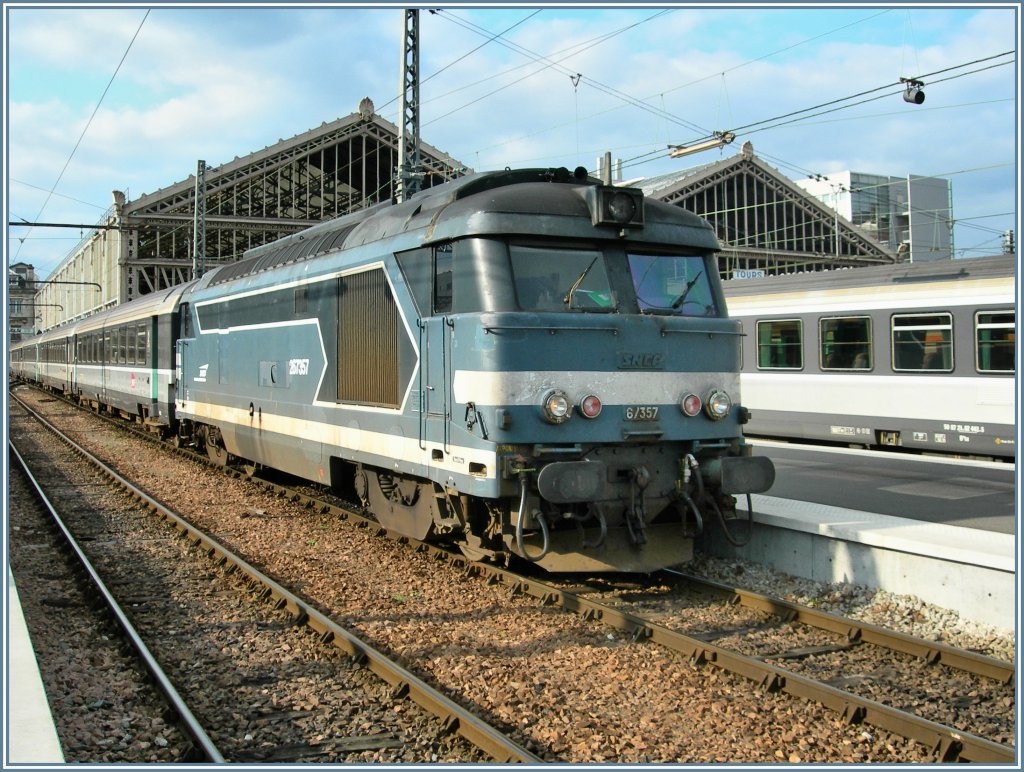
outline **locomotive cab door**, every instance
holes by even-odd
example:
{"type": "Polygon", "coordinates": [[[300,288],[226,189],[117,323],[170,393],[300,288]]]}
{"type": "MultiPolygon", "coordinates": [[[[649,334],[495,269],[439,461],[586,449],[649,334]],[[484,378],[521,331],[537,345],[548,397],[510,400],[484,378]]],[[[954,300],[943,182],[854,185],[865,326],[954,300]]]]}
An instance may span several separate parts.
{"type": "Polygon", "coordinates": [[[191,366],[189,345],[193,342],[193,332],[189,304],[183,303],[180,310],[179,327],[179,336],[175,342],[174,394],[176,410],[187,410],[187,403],[191,399],[190,374],[194,374],[191,366]]]}
{"type": "MultiPolygon", "coordinates": [[[[449,321],[447,317],[436,317],[423,320],[423,349],[421,353],[421,437],[424,447],[440,445],[447,454],[450,441],[450,422],[451,418],[450,389],[451,376],[450,371],[450,337],[448,333],[449,321]]],[[[437,458],[435,452],[431,458],[437,458]]]]}
{"type": "Polygon", "coordinates": [[[420,368],[421,411],[421,437],[424,444],[434,448],[431,452],[431,462],[439,460],[437,445],[441,445],[441,459],[449,452],[451,415],[452,349],[452,323],[448,315],[452,307],[452,251],[450,245],[434,249],[434,261],[432,303],[433,314],[422,319],[422,332],[420,368]]]}

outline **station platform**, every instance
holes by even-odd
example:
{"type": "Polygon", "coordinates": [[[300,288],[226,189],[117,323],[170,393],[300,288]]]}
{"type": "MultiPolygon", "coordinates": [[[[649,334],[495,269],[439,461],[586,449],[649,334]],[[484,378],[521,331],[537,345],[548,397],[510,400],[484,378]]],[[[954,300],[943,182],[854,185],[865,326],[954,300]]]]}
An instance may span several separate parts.
{"type": "MultiPolygon", "coordinates": [[[[873,513],[811,502],[761,495],[752,495],[753,527],[750,542],[740,548],[730,544],[716,527],[706,526],[702,547],[707,555],[744,558],[792,575],[828,583],[844,582],[918,597],[929,603],[956,611],[964,618],[1006,630],[1015,630],[1018,612],[1016,602],[1018,547],[1016,535],[873,513]]],[[[739,517],[747,518],[746,497],[736,497],[739,517]]]]}
{"type": "Polygon", "coordinates": [[[19,765],[48,765],[61,764],[65,761],[45,692],[21,606],[13,575],[8,571],[8,613],[6,701],[7,711],[5,726],[6,735],[4,769],[19,765]]]}

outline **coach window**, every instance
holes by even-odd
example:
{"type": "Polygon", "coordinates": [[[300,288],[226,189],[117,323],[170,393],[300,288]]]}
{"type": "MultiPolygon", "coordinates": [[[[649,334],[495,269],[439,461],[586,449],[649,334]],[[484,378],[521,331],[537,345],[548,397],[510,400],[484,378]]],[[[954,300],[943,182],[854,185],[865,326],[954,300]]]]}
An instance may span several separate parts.
{"type": "Polygon", "coordinates": [[[137,351],[136,347],[137,331],[136,325],[128,325],[125,329],[126,364],[133,365],[137,364],[137,351]]]}
{"type": "Polygon", "coordinates": [[[149,364],[148,351],[148,334],[147,323],[141,321],[137,328],[137,355],[136,364],[145,366],[149,364]]]}
{"type": "Polygon", "coordinates": [[[126,326],[121,326],[118,330],[118,340],[117,344],[118,354],[118,364],[127,364],[127,334],[128,330],[126,326]]]}
{"type": "Polygon", "coordinates": [[[978,372],[1011,373],[1015,372],[1015,312],[1010,310],[991,312],[980,312],[976,315],[975,326],[977,368],[978,372]]]}
{"type": "Polygon", "coordinates": [[[801,369],[803,364],[802,321],[797,319],[769,320],[757,322],[758,369],[801,369]]]}
{"type": "Polygon", "coordinates": [[[944,312],[924,315],[893,315],[892,320],[892,333],[893,367],[894,371],[928,371],[951,372],[953,367],[952,332],[952,315],[944,312]]]}
{"type": "Polygon", "coordinates": [[[820,361],[822,370],[870,370],[872,366],[872,350],[871,321],[869,317],[846,317],[842,318],[820,318],[820,361]]]}

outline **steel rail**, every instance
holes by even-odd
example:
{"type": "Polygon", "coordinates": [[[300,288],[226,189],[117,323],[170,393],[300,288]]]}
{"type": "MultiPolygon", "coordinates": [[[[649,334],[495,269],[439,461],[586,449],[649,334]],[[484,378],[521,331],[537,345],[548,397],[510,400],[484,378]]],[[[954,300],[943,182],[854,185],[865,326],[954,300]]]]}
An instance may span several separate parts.
{"type": "Polygon", "coordinates": [[[650,640],[682,654],[695,664],[709,664],[748,678],[767,691],[780,691],[821,704],[840,715],[849,723],[866,723],[924,744],[940,762],[965,761],[980,763],[1010,763],[1016,760],[1016,748],[982,738],[831,686],[772,664],[678,632],[648,620],[533,579],[527,579],[501,568],[475,563],[471,567],[488,576],[489,581],[508,585],[511,592],[536,597],[546,605],[555,605],[624,632],[637,641],[650,640]]]}
{"type": "Polygon", "coordinates": [[[302,600],[216,540],[129,481],[47,421],[39,414],[19,399],[24,408],[73,450],[173,527],[194,548],[201,548],[214,563],[230,572],[241,570],[252,583],[261,587],[260,597],[273,599],[277,609],[286,608],[295,618],[297,624],[304,624],[318,633],[323,644],[332,644],[392,686],[394,697],[407,697],[440,719],[449,730],[455,732],[500,763],[543,764],[542,759],[524,748],[361,639],[302,600]]]}
{"type": "Polygon", "coordinates": [[[902,633],[769,596],[733,587],[710,580],[675,571],[668,571],[671,575],[681,577],[689,583],[701,586],[731,598],[734,603],[816,628],[843,635],[852,643],[868,643],[917,657],[931,664],[940,664],[962,671],[992,679],[1005,684],[1013,683],[1016,673],[1015,664],[973,652],[960,649],[938,642],[929,641],[902,633]]]}
{"type": "MultiPolygon", "coordinates": [[[[1016,752],[1013,747],[994,742],[822,683],[785,669],[672,630],[634,615],[490,564],[475,562],[440,547],[411,539],[351,510],[327,503],[274,482],[250,477],[254,483],[291,501],[324,512],[329,511],[356,526],[373,528],[376,534],[410,544],[416,551],[428,553],[440,561],[447,561],[492,583],[507,585],[513,594],[527,594],[547,605],[554,605],[625,632],[635,640],[648,640],[683,654],[697,664],[710,664],[753,680],[766,690],[777,690],[821,704],[853,723],[866,723],[921,743],[930,748],[939,762],[966,761],[982,763],[1009,763],[1015,760],[1016,752]]],[[[954,662],[958,653],[969,662],[971,652],[939,651],[947,665],[954,662]]],[[[848,628],[859,627],[858,623],[833,617],[848,628]]],[[[894,632],[895,639],[916,640],[894,632]]],[[[750,593],[751,603],[757,594],[750,593]]]]}
{"type": "Polygon", "coordinates": [[[30,486],[39,500],[48,511],[54,524],[75,556],[91,582],[105,602],[112,616],[134,649],[138,658],[142,663],[169,706],[177,715],[186,734],[192,740],[195,750],[201,753],[206,761],[216,763],[226,763],[224,758],[163,669],[160,665],[103,581],[65,524],[13,442],[9,442],[9,451],[23,471],[30,486]]]}
{"type": "MultiPolygon", "coordinates": [[[[417,551],[429,553],[438,560],[447,561],[490,582],[506,585],[513,594],[526,594],[589,619],[598,620],[639,640],[650,640],[687,656],[695,663],[713,665],[748,678],[767,690],[778,690],[821,704],[845,718],[848,722],[869,724],[921,743],[930,748],[939,762],[966,761],[984,763],[1010,763],[1016,760],[1016,750],[1012,747],[981,738],[819,682],[788,670],[680,633],[642,618],[533,579],[529,579],[494,565],[476,562],[437,546],[417,541],[381,526],[377,522],[350,509],[327,503],[278,483],[250,477],[252,482],[289,500],[324,513],[330,512],[358,527],[373,527],[377,535],[408,543],[417,551]]],[[[952,650],[938,652],[947,665],[957,661],[956,653],[969,661],[971,653],[952,650]]],[[[844,629],[868,626],[834,617],[845,624],[844,629]]],[[[229,467],[221,467],[240,478],[246,475],[229,467]]],[[[749,593],[750,603],[756,602],[757,593],[749,593]]],[[[915,639],[894,632],[896,638],[915,639]]]]}

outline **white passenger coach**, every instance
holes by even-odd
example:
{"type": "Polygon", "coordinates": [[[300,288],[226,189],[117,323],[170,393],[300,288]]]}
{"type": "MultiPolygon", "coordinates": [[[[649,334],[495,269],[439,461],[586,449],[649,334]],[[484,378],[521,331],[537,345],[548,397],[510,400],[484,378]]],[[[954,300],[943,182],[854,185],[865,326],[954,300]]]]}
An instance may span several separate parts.
{"type": "Polygon", "coordinates": [[[744,330],[741,377],[744,404],[752,410],[747,435],[1013,459],[1016,451],[1015,390],[1016,356],[1016,297],[1014,256],[847,269],[724,282],[730,316],[740,320],[744,330]]]}

